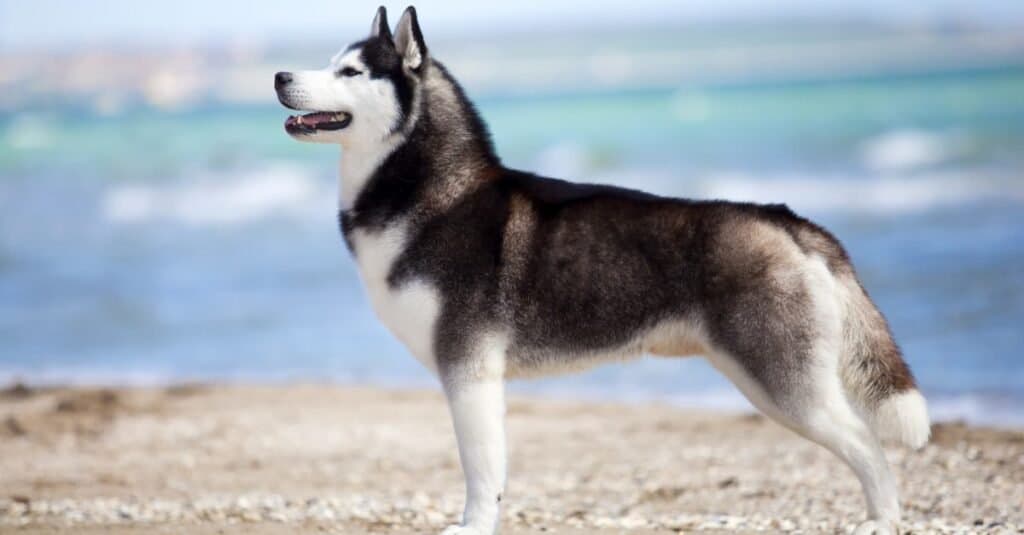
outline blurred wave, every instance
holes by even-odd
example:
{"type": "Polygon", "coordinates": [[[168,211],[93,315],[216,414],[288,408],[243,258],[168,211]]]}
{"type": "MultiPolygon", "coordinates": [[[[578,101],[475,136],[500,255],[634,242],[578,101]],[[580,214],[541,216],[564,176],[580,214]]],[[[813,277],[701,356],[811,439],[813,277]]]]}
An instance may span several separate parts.
{"type": "Polygon", "coordinates": [[[955,158],[965,150],[963,141],[954,136],[935,133],[923,130],[901,129],[887,132],[865,141],[862,145],[863,160],[866,167],[875,171],[884,172],[900,171],[904,172],[936,165],[955,158]]]}
{"type": "Polygon", "coordinates": [[[270,164],[263,168],[242,172],[196,172],[186,181],[154,185],[130,184],[113,187],[103,194],[102,213],[110,222],[123,224],[165,222],[195,226],[236,225],[273,216],[308,217],[314,204],[312,200],[334,195],[315,181],[312,174],[298,167],[281,164],[270,164]]]}
{"type": "Polygon", "coordinates": [[[947,172],[916,175],[912,177],[896,176],[863,177],[806,175],[760,176],[743,173],[719,173],[703,179],[705,197],[767,203],[785,203],[795,210],[812,214],[832,213],[899,214],[928,211],[950,206],[967,205],[989,201],[1024,204],[1024,184],[1015,176],[995,176],[966,172],[947,172]]]}

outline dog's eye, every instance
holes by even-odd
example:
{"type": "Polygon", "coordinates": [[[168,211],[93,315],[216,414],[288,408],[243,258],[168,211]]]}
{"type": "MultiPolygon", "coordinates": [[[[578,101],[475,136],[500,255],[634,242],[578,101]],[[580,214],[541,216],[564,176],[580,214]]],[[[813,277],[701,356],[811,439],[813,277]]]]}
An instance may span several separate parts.
{"type": "Polygon", "coordinates": [[[345,67],[336,73],[340,76],[351,77],[360,75],[362,72],[354,68],[350,67],[345,67]]]}

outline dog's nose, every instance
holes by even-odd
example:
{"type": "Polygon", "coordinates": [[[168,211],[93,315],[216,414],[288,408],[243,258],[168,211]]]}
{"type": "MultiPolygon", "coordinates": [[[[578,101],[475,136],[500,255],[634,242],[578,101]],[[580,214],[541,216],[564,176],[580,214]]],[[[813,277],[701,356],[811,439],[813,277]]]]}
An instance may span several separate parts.
{"type": "Polygon", "coordinates": [[[292,73],[286,72],[278,72],[275,76],[275,80],[274,84],[275,88],[280,88],[290,83],[293,79],[292,73]]]}

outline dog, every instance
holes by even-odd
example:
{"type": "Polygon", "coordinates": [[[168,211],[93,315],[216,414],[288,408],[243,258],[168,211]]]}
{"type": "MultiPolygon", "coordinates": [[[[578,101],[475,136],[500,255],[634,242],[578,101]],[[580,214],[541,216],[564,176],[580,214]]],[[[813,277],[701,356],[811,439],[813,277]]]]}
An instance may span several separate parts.
{"type": "Polygon", "coordinates": [[[925,402],[885,320],[860,283],[845,249],[831,233],[782,206],[668,198],[617,187],[578,184],[502,167],[482,118],[444,65],[430,55],[413,6],[405,10],[392,34],[382,6],[373,20],[369,36],[338,53],[324,70],[276,73],[274,84],[279,101],[288,108],[310,113],[288,117],[283,128],[296,140],[341,145],[339,225],[378,318],[440,380],[448,402],[466,482],[466,501],[462,523],[443,530],[443,535],[495,534],[506,477],[504,380],[570,370],[650,354],[668,357],[704,355],[765,415],[836,454],[858,477],[867,500],[867,519],[856,528],[856,533],[893,533],[900,517],[897,489],[879,441],[888,439],[916,449],[926,444],[931,430],[925,402]]]}

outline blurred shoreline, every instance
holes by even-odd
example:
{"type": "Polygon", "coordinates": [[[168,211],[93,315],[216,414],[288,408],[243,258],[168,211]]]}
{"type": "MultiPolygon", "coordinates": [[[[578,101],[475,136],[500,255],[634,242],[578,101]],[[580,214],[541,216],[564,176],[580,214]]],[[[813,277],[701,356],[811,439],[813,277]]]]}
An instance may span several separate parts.
{"type": "MultiPolygon", "coordinates": [[[[461,510],[462,488],[455,445],[442,395],[433,391],[295,384],[277,386],[186,384],[166,387],[113,388],[11,387],[0,393],[0,530],[21,533],[273,533],[283,529],[353,533],[431,533],[454,521],[461,510]]],[[[547,532],[612,534],[625,529],[648,535],[705,530],[834,531],[857,523],[862,515],[860,491],[852,474],[827,452],[759,416],[682,410],[658,404],[581,403],[515,395],[509,401],[510,481],[504,512],[507,534],[523,535],[547,532]]],[[[936,424],[932,442],[921,451],[887,450],[901,485],[906,528],[916,532],[1013,531],[1024,527],[1018,508],[1024,499],[1024,431],[1000,431],[958,424],[936,424]]]]}
{"type": "MultiPolygon", "coordinates": [[[[578,30],[569,36],[561,32],[491,34],[441,38],[432,43],[432,53],[449,67],[474,96],[610,93],[626,89],[701,88],[793,81],[820,81],[1017,68],[1024,66],[1024,33],[1021,28],[964,24],[897,25],[813,20],[743,24],[734,22],[715,26],[658,26],[578,30]]],[[[317,68],[346,41],[308,41],[301,44],[245,39],[233,42],[129,46],[97,43],[65,49],[37,48],[15,49],[0,53],[0,113],[48,110],[57,102],[104,117],[142,108],[177,111],[213,106],[262,104],[268,101],[271,75],[280,69],[317,68]]]]}
{"type": "MultiPolygon", "coordinates": [[[[213,376],[171,377],[141,374],[107,373],[81,370],[67,372],[62,375],[34,375],[30,381],[19,375],[0,374],[0,398],[18,398],[17,392],[169,390],[197,387],[238,388],[283,388],[309,384],[338,389],[369,389],[390,392],[417,392],[438,390],[436,379],[424,373],[399,376],[329,377],[309,372],[301,373],[237,374],[230,376],[213,376]]],[[[557,403],[576,402],[583,404],[612,404],[630,407],[657,405],[684,412],[690,411],[727,415],[751,415],[759,413],[735,387],[722,379],[704,388],[687,387],[673,390],[656,383],[645,391],[636,376],[603,382],[576,378],[571,375],[508,381],[507,386],[508,395],[557,403]]],[[[1024,419],[1019,415],[1020,397],[1012,392],[951,391],[926,395],[932,424],[947,426],[963,426],[992,431],[1024,432],[1024,419]]],[[[617,372],[598,369],[597,375],[615,376],[617,372]]],[[[684,360],[703,360],[699,355],[684,360]]],[[[637,364],[611,365],[620,368],[637,364]]],[[[641,376],[655,372],[645,371],[641,376]]]]}

